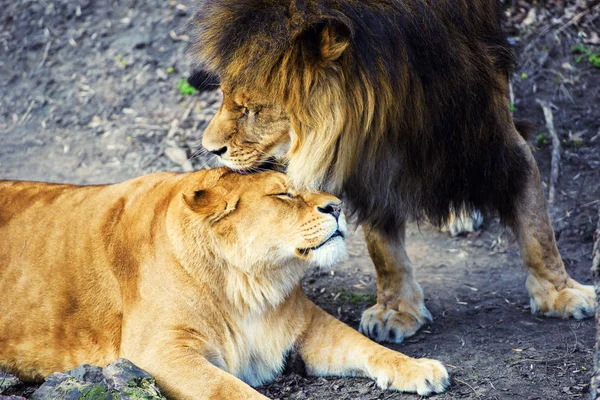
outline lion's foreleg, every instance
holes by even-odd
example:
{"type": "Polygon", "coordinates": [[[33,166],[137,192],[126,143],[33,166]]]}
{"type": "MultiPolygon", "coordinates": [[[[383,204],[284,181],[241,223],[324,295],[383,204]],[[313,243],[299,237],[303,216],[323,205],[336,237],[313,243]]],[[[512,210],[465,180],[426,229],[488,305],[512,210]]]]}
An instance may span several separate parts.
{"type": "Polygon", "coordinates": [[[522,259],[527,272],[527,279],[526,286],[529,293],[532,313],[565,318],[573,317],[579,319],[594,316],[595,298],[593,287],[580,284],[571,278],[566,271],[555,241],[554,234],[547,211],[539,171],[532,154],[524,140],[520,136],[516,135],[519,145],[524,148],[528,157],[530,170],[529,179],[522,196],[516,200],[516,215],[510,223],[518,239],[522,259]]]}
{"type": "Polygon", "coordinates": [[[401,343],[405,337],[411,336],[426,323],[432,320],[431,314],[425,306],[423,292],[420,286],[415,279],[412,265],[405,249],[405,224],[401,225],[397,239],[391,239],[368,227],[363,226],[368,249],[377,273],[377,304],[363,312],[359,331],[374,340],[401,343]]]}
{"type": "Polygon", "coordinates": [[[306,307],[310,309],[311,320],[298,343],[298,350],[304,361],[309,374],[321,376],[362,376],[374,379],[381,388],[417,393],[423,395],[442,392],[447,386],[449,382],[447,371],[441,363],[435,360],[427,359],[415,359],[386,348],[374,342],[326,313],[308,300],[304,299],[306,307]]]}

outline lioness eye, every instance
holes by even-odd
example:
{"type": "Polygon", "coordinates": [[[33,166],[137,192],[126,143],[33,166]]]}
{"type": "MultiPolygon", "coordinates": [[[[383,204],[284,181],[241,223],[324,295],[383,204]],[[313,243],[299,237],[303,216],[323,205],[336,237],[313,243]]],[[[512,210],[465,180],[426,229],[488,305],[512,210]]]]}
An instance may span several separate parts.
{"type": "Polygon", "coordinates": [[[291,193],[287,192],[285,193],[281,193],[273,194],[273,196],[274,196],[285,197],[283,196],[290,198],[294,198],[294,195],[291,193]]]}
{"type": "Polygon", "coordinates": [[[249,115],[250,111],[248,107],[244,107],[244,113],[246,116],[249,115]]]}

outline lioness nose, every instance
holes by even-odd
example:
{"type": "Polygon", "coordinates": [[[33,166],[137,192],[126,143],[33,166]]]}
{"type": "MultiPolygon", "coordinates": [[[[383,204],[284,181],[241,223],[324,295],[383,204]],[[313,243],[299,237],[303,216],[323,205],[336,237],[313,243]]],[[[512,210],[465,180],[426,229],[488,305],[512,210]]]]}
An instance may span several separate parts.
{"type": "Polygon", "coordinates": [[[330,203],[324,206],[318,206],[317,209],[320,212],[325,214],[329,214],[333,215],[336,219],[338,219],[340,215],[342,210],[341,208],[341,204],[337,203],[330,203]]]}
{"type": "Polygon", "coordinates": [[[227,147],[226,146],[216,150],[208,150],[213,154],[220,156],[223,154],[227,151],[227,147]]]}

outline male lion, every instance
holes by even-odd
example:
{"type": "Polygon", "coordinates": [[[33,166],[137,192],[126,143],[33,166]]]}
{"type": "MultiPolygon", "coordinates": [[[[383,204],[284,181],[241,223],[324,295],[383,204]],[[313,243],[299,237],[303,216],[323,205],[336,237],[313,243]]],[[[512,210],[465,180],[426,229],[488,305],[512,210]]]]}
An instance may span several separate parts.
{"type": "Polygon", "coordinates": [[[323,189],[344,196],[364,229],[367,245],[377,273],[378,303],[363,313],[360,330],[375,340],[397,342],[413,334],[431,318],[405,249],[405,223],[409,217],[425,217],[437,224],[444,224],[451,212],[459,215],[477,210],[496,212],[515,232],[528,276],[526,286],[530,295],[532,312],[550,316],[583,318],[594,314],[594,288],[581,285],[568,276],[556,245],[536,164],[527,143],[517,131],[508,106],[508,81],[515,59],[501,27],[503,12],[499,0],[405,0],[243,0],[202,0],[192,24],[191,52],[202,68],[221,77],[224,102],[204,133],[203,146],[220,157],[225,165],[238,170],[251,170],[280,159],[288,163],[287,171],[295,188],[323,189]]]}
{"type": "Polygon", "coordinates": [[[29,182],[0,182],[0,305],[0,367],[27,379],[35,379],[85,363],[103,365],[124,356],[156,376],[159,385],[169,397],[184,399],[252,399],[265,398],[246,384],[259,385],[270,380],[281,371],[286,353],[296,347],[311,374],[372,377],[383,388],[426,394],[443,391],[449,382],[446,370],[437,360],[413,359],[379,345],[330,316],[306,299],[299,282],[309,264],[331,265],[344,253],[345,220],[338,199],[328,194],[292,191],[285,175],[274,171],[245,176],[223,169],[186,174],[154,174],[114,185],[82,187],[29,182]]]}

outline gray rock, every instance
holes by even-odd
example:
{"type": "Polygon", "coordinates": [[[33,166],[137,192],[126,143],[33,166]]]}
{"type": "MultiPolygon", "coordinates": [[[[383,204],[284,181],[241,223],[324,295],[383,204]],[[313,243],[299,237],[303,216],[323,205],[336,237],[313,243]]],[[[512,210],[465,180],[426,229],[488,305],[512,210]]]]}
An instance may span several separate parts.
{"type": "Polygon", "coordinates": [[[97,366],[93,366],[88,364],[84,364],[64,373],[78,380],[83,382],[94,383],[102,383],[104,379],[102,372],[102,368],[97,366]]]}
{"type": "Polygon", "coordinates": [[[42,386],[33,393],[29,400],[84,400],[111,400],[112,398],[105,383],[99,383],[83,382],[69,375],[62,373],[54,373],[47,378],[42,386]]]}
{"type": "Polygon", "coordinates": [[[0,394],[4,393],[10,388],[18,385],[22,382],[16,377],[12,375],[0,371],[0,394]]]}
{"type": "Polygon", "coordinates": [[[124,400],[136,400],[140,399],[147,400],[162,400],[166,398],[161,395],[156,385],[156,381],[150,374],[138,367],[128,360],[121,358],[104,368],[103,373],[106,382],[109,386],[112,394],[118,393],[118,398],[124,400]]]}
{"type": "MultiPolygon", "coordinates": [[[[31,395],[30,400],[165,400],[156,385],[155,379],[148,373],[125,359],[119,359],[103,369],[99,367],[85,364],[64,373],[55,373],[46,378],[44,383],[31,395]]],[[[13,386],[21,384],[20,380],[13,376],[0,372],[0,400],[25,400],[21,396],[2,396],[1,393],[13,386]]]]}

